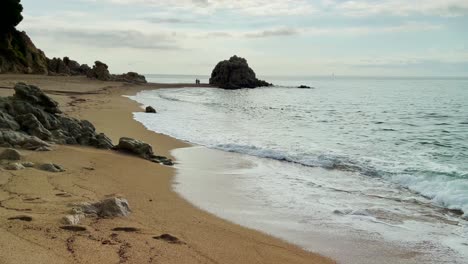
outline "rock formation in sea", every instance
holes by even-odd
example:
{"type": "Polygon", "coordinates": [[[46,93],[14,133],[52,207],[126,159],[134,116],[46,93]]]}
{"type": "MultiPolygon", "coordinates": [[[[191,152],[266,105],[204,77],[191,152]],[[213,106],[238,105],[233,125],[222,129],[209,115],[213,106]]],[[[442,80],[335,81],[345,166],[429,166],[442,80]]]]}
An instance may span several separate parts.
{"type": "Polygon", "coordinates": [[[212,72],[211,77],[209,81],[210,85],[215,86],[226,89],[254,88],[266,86],[271,86],[271,84],[265,81],[257,79],[254,71],[249,66],[246,59],[236,56],[232,56],[229,60],[225,60],[218,63],[212,72]]]}

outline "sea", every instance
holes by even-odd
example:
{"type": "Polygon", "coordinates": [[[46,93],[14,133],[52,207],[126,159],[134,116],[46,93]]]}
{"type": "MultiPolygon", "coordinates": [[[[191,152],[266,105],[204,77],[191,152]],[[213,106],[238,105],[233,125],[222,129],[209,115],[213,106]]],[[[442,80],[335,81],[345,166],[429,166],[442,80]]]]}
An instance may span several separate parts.
{"type": "MultiPolygon", "coordinates": [[[[209,88],[184,88],[143,91],[130,98],[144,105],[153,105],[159,114],[134,113],[134,118],[151,130],[193,143],[194,147],[174,150],[173,154],[178,161],[174,189],[195,206],[235,223],[264,232],[345,263],[468,263],[468,78],[364,77],[350,77],[330,76],[308,77],[261,76],[275,86],[253,89],[228,90],[209,88]],[[298,89],[298,85],[308,85],[311,89],[298,89]]],[[[208,76],[166,75],[147,75],[148,81],[158,83],[194,83],[197,78],[204,83],[208,82],[208,76]]]]}

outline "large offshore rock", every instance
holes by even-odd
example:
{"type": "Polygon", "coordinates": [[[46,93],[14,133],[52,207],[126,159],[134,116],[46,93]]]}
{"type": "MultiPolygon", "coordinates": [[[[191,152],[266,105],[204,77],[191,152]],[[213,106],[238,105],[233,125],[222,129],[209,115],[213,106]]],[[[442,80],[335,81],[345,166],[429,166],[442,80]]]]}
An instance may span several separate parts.
{"type": "Polygon", "coordinates": [[[221,88],[228,89],[253,88],[265,86],[272,86],[267,82],[263,81],[256,78],[256,74],[249,66],[245,58],[234,56],[229,59],[230,60],[225,60],[218,63],[212,72],[211,77],[209,81],[210,85],[216,86],[221,88]]]}

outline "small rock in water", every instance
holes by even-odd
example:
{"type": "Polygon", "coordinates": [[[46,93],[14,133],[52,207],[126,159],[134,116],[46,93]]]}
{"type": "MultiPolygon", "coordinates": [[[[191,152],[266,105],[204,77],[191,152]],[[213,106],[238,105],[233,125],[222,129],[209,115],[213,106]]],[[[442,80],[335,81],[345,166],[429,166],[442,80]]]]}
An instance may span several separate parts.
{"type": "Polygon", "coordinates": [[[56,164],[48,163],[49,164],[44,164],[40,165],[39,169],[44,170],[42,171],[55,172],[53,173],[61,172],[65,171],[62,167],[56,164]]]}
{"type": "Polygon", "coordinates": [[[21,164],[19,163],[10,163],[12,164],[7,164],[9,165],[5,166],[5,169],[10,170],[22,170],[26,168],[21,164]]]}
{"type": "Polygon", "coordinates": [[[309,87],[311,86],[301,85],[296,88],[305,89],[311,89],[311,87],[309,87]]]}
{"type": "Polygon", "coordinates": [[[63,217],[62,222],[67,225],[77,225],[79,224],[81,220],[85,218],[85,215],[83,214],[75,214],[73,215],[67,215],[63,217]]]}
{"type": "Polygon", "coordinates": [[[9,148],[9,149],[4,150],[0,155],[0,160],[20,160],[21,158],[21,153],[18,151],[14,149],[9,148]]]}
{"type": "Polygon", "coordinates": [[[157,111],[151,106],[147,106],[145,110],[146,113],[157,113],[157,111]]]}

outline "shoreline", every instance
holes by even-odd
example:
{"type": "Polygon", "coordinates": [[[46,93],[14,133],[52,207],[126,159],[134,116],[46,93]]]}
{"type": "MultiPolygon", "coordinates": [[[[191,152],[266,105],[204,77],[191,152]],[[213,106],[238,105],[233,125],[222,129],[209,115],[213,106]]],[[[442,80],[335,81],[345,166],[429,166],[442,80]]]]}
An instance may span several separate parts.
{"type": "MultiPolygon", "coordinates": [[[[331,260],[270,236],[221,219],[192,205],[172,189],[175,169],[161,166],[123,154],[73,146],[57,146],[56,150],[49,153],[34,153],[23,151],[31,161],[52,160],[68,169],[63,177],[33,171],[24,171],[8,178],[3,186],[7,185],[9,190],[21,194],[8,202],[10,207],[22,207],[26,196],[37,196],[42,202],[28,205],[31,209],[29,213],[36,221],[29,223],[13,223],[0,220],[0,238],[0,247],[9,248],[14,245],[4,263],[19,263],[35,258],[40,259],[35,263],[90,263],[94,262],[113,263],[118,259],[122,263],[230,263],[336,263],[331,260]],[[107,195],[116,193],[128,199],[134,212],[128,218],[94,221],[86,220],[88,236],[72,234],[58,229],[58,221],[70,202],[74,201],[99,199],[107,195]],[[155,240],[151,236],[169,232],[180,239],[186,244],[174,245],[155,240]],[[118,226],[135,226],[141,231],[134,233],[117,234],[120,239],[114,241],[112,227],[118,226]],[[30,182],[26,180],[32,177],[44,180],[31,190],[30,182]],[[59,198],[52,193],[58,190],[71,194],[69,198],[59,198]],[[30,256],[21,256],[21,248],[32,248],[30,256]],[[39,244],[49,244],[47,250],[39,244]],[[12,227],[4,230],[8,222],[12,227]],[[89,165],[93,170],[84,170],[89,165]],[[112,244],[103,244],[110,239],[112,244]],[[30,246],[33,240],[36,246],[30,246]]],[[[171,84],[123,85],[119,83],[108,83],[88,80],[80,77],[58,77],[11,75],[3,75],[0,81],[1,86],[26,79],[27,83],[36,85],[45,90],[54,90],[51,94],[60,104],[63,111],[71,116],[91,121],[99,132],[105,133],[116,143],[120,137],[127,136],[142,140],[152,145],[156,153],[171,157],[170,150],[191,146],[187,143],[149,130],[133,119],[133,112],[142,111],[140,104],[123,96],[135,94],[139,91],[182,86],[171,84]]],[[[0,209],[0,215],[15,215],[18,211],[0,209]]],[[[9,91],[1,91],[2,96],[9,91]]],[[[5,253],[0,252],[1,260],[5,253]]],[[[0,192],[2,199],[5,194],[0,192]]]]}

